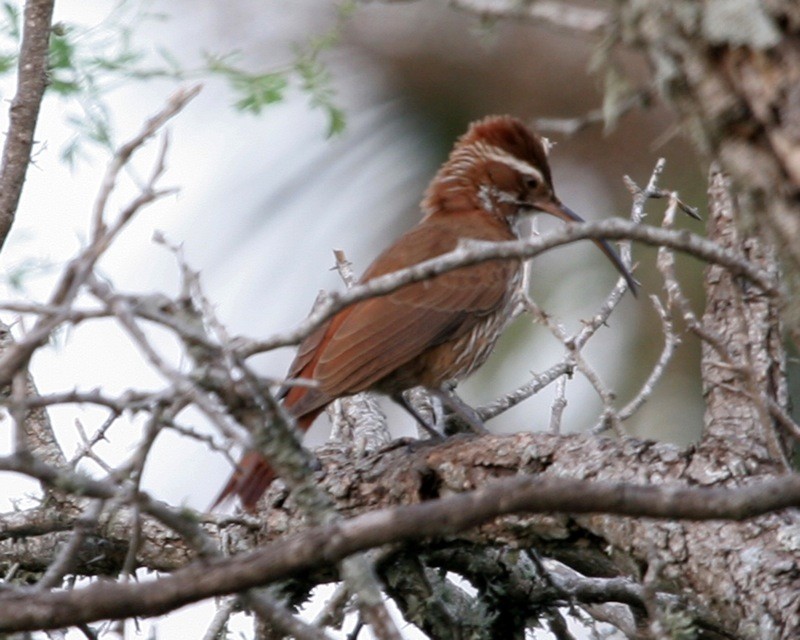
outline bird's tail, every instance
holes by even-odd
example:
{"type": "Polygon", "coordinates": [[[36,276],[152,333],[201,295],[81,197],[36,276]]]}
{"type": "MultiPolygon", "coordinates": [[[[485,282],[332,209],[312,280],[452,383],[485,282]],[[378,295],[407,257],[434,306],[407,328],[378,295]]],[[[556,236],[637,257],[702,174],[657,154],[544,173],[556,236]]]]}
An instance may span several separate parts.
{"type": "MultiPolygon", "coordinates": [[[[236,468],[210,509],[211,511],[230,497],[238,497],[243,507],[248,511],[254,511],[258,502],[277,475],[267,459],[259,451],[246,451],[236,468]]],[[[297,427],[304,433],[308,430],[320,411],[297,418],[297,427]]]]}

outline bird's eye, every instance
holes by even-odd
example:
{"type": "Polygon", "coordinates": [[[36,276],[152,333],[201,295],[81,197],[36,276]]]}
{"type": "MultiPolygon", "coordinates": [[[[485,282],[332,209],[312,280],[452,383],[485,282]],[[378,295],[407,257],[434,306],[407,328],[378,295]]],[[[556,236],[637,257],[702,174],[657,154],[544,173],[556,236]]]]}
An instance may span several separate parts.
{"type": "Polygon", "coordinates": [[[535,190],[539,185],[539,180],[534,177],[530,176],[525,178],[525,183],[526,187],[531,190],[535,190]]]}

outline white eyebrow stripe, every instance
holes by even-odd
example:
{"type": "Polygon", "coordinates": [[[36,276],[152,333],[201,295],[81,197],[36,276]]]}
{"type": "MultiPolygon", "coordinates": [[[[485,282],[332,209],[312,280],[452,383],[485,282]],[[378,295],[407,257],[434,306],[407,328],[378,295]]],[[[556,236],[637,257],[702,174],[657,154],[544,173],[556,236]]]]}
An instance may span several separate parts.
{"type": "Polygon", "coordinates": [[[544,178],[541,172],[526,162],[517,158],[501,149],[496,147],[487,145],[484,150],[484,154],[486,158],[505,164],[518,171],[523,174],[531,176],[535,178],[540,182],[544,182],[544,178]]]}

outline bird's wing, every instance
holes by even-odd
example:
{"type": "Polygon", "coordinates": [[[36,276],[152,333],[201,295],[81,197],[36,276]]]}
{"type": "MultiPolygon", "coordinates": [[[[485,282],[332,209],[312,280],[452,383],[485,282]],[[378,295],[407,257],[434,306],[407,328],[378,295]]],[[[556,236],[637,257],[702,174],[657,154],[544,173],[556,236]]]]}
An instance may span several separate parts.
{"type": "MultiPolygon", "coordinates": [[[[497,260],[445,273],[430,280],[409,285],[390,294],[355,304],[341,319],[337,316],[323,338],[317,343],[312,377],[330,397],[356,392],[368,388],[394,370],[435,346],[464,334],[485,316],[499,309],[507,300],[509,283],[520,266],[516,260],[497,260]]],[[[402,237],[376,260],[364,276],[363,281],[412,265],[453,250],[458,240],[454,233],[463,233],[463,226],[452,230],[453,224],[435,229],[423,223],[402,237]]]]}

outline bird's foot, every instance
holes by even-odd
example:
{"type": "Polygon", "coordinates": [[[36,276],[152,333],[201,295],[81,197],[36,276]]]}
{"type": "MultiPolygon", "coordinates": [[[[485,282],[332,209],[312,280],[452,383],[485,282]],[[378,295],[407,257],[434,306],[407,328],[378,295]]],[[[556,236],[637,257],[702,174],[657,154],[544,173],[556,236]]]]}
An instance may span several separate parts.
{"type": "Polygon", "coordinates": [[[478,435],[484,435],[489,433],[483,421],[479,415],[471,406],[466,403],[451,389],[432,390],[432,393],[441,399],[445,406],[452,411],[445,422],[445,434],[449,436],[459,433],[468,432],[474,433],[478,435]]]}
{"type": "Polygon", "coordinates": [[[442,440],[444,437],[434,426],[430,424],[424,416],[418,411],[414,405],[409,402],[403,393],[398,393],[391,396],[393,400],[406,410],[409,414],[413,416],[422,429],[426,431],[433,439],[442,440]]]}

